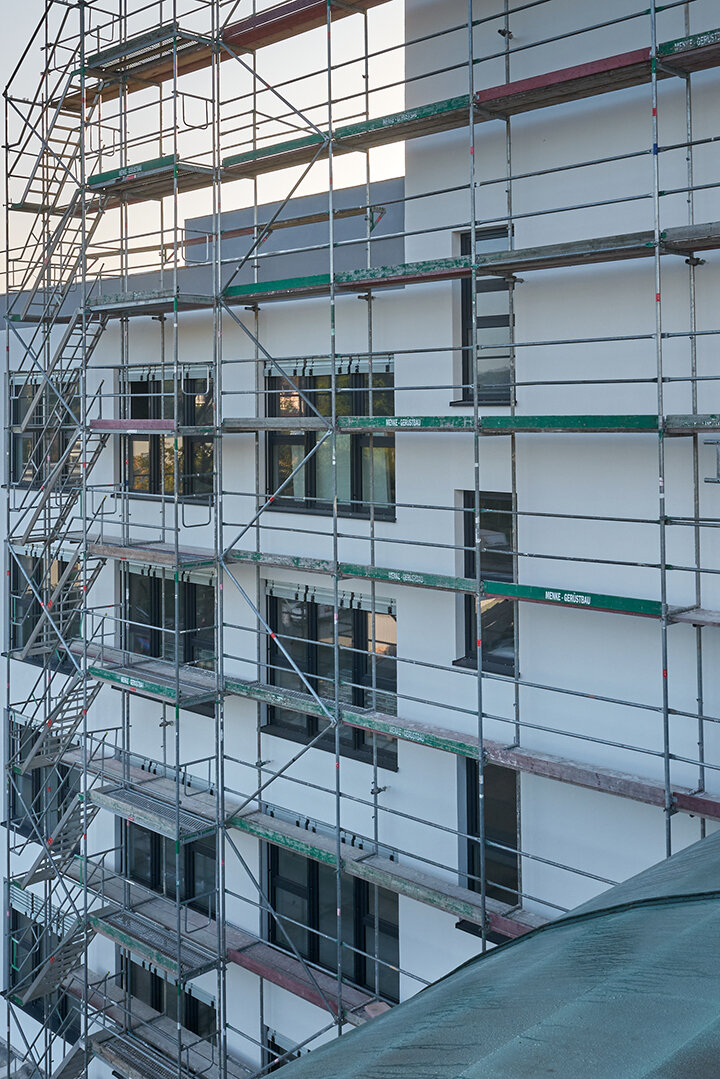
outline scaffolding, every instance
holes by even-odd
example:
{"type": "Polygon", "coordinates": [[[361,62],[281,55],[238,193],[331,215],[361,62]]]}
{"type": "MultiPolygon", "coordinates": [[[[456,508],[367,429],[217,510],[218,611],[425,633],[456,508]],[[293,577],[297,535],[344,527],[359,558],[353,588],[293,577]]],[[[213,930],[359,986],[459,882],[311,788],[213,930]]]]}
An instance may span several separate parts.
{"type": "Polygon", "coordinates": [[[477,5],[438,29],[388,45],[373,36],[374,11],[396,0],[291,0],[256,11],[256,0],[46,0],[46,10],[5,91],[7,268],[6,567],[6,1039],[17,1055],[53,1079],[77,1079],[96,1057],[126,1079],[261,1076],[319,1038],[373,1020],[394,1003],[383,987],[388,971],[416,989],[427,983],[418,973],[380,958],[380,889],[422,903],[474,927],[480,950],[538,927],[564,908],[523,888],[523,868],[534,862],[604,888],[608,877],[499,840],[486,826],[485,774],[489,765],[631,800],[662,812],[668,856],[677,814],[720,821],[719,764],[705,744],[719,717],[706,705],[707,635],[720,627],[712,546],[719,520],[705,509],[704,446],[720,444],[712,352],[719,331],[697,318],[702,254],[720,249],[720,220],[696,220],[696,201],[719,187],[707,165],[718,135],[693,128],[695,75],[720,66],[720,35],[701,0],[685,0],[568,25],[566,32],[514,42],[513,29],[529,9],[551,12],[555,0],[477,5]],[[558,608],[567,619],[601,616],[652,623],[658,682],[652,695],[627,696],[522,676],[520,619],[532,603],[558,608]],[[527,274],[638,260],[652,265],[652,328],[549,340],[518,337],[514,320],[527,274]],[[609,435],[652,452],[656,510],[614,516],[523,505],[518,470],[555,436],[604,452],[609,435]],[[513,159],[514,117],[636,88],[647,94],[648,142],[630,150],[524,173],[513,159]],[[472,763],[476,823],[453,827],[427,816],[421,798],[402,806],[386,794],[387,748],[407,743],[472,763]],[[334,931],[319,933],[334,962],[313,962],[298,944],[298,923],[275,908],[262,853],[249,861],[247,837],[261,850],[293,851],[335,873],[334,931]],[[421,590],[474,612],[474,638],[462,663],[411,655],[382,636],[403,592],[421,590]],[[466,135],[467,178],[460,186],[412,188],[378,203],[372,152],[458,130],[466,135]],[[462,290],[471,311],[464,339],[388,350],[374,308],[400,303],[417,285],[462,290]],[[382,470],[409,442],[438,438],[438,451],[472,458],[474,487],[460,506],[451,485],[445,504],[409,502],[382,470]],[[603,200],[515,207],[523,183],[624,163],[639,169],[645,186],[603,200]],[[264,986],[275,985],[324,1011],[323,1023],[298,1045],[269,1052],[265,1035],[264,986]],[[268,603],[323,603],[328,619],[313,669],[298,660],[298,628],[271,618],[268,603]],[[323,315],[325,342],[300,315],[297,354],[277,355],[271,305],[310,300],[323,315]],[[131,823],[166,841],[161,892],[130,872],[131,823]],[[505,669],[489,663],[477,612],[512,605],[505,669]],[[343,920],[347,879],[367,885],[369,934],[363,947],[348,943],[343,920]],[[508,510],[484,506],[484,454],[498,445],[510,476],[508,510]],[[534,527],[551,523],[594,529],[597,542],[557,550],[532,549],[534,527]],[[282,760],[265,758],[268,718],[281,708],[307,719],[305,737],[285,740],[282,760]],[[636,230],[577,238],[573,214],[618,208],[636,230]],[[226,988],[231,966],[256,976],[259,1023],[243,1021],[226,988]],[[140,961],[176,999],[163,1013],[133,995],[130,966],[140,961]],[[212,880],[187,897],[183,852],[201,840],[212,848],[212,880]],[[672,696],[672,634],[693,634],[692,687],[672,696]],[[684,136],[663,136],[660,82],[682,87],[684,136]],[[572,239],[518,248],[515,228],[550,216],[572,239]],[[182,1022],[199,978],[212,999],[212,1024],[199,1035],[182,1022]],[[395,841],[401,820],[453,848],[448,859],[395,841]],[[492,175],[476,151],[486,129],[503,141],[504,169],[492,175]],[[596,42],[621,24],[642,47],[608,57],[596,42]],[[345,776],[357,738],[372,778],[368,796],[345,776]],[[558,698],[597,710],[575,726],[547,718],[558,698]],[[367,650],[342,636],[344,611],[367,615],[367,650]],[[685,266],[686,308],[665,310],[663,286],[685,266]],[[544,47],[577,48],[592,61],[548,68],[544,47]],[[616,542],[615,525],[657,545],[652,561],[616,542]],[[291,43],[297,69],[282,77],[263,51],[291,43]],[[348,296],[364,303],[361,330],[347,331],[337,312],[348,296]],[[631,388],[644,412],[592,412],[631,388]],[[515,887],[491,877],[499,854],[519,865],[515,887]],[[503,315],[477,318],[476,297],[502,295],[503,315]],[[623,739],[604,733],[601,710],[628,718],[623,739]],[[132,579],[159,583],[140,618],[132,579]],[[148,716],[162,732],[162,759],[146,754],[148,716]],[[607,360],[619,346],[640,350],[620,375],[607,360]],[[210,597],[201,618],[188,615],[188,586],[210,597]],[[439,68],[426,58],[450,41],[459,61],[439,68]],[[589,361],[546,365],[546,356],[584,348],[589,361]],[[463,871],[453,858],[459,842],[475,844],[476,860],[463,871]],[[534,402],[571,401],[580,412],[534,412],[534,402]],[[428,68],[406,82],[395,70],[416,55],[428,68]],[[320,820],[304,809],[312,791],[331,809],[320,820]],[[90,957],[115,948],[116,967],[94,970],[90,957]],[[317,749],[330,754],[332,771],[304,767],[317,749]],[[362,987],[346,971],[359,956],[369,972],[362,987]],[[351,438],[361,451],[349,481],[344,470],[351,438]],[[254,714],[253,739],[239,738],[234,726],[254,714]],[[405,93],[426,103],[385,113],[405,93]],[[335,178],[352,154],[354,187],[335,178]],[[270,445],[286,446],[284,461],[271,471],[270,445]],[[540,73],[511,79],[518,61],[540,73]],[[679,444],[683,455],[667,469],[668,447],[679,444]],[[465,90],[437,100],[436,85],[465,90]]]}

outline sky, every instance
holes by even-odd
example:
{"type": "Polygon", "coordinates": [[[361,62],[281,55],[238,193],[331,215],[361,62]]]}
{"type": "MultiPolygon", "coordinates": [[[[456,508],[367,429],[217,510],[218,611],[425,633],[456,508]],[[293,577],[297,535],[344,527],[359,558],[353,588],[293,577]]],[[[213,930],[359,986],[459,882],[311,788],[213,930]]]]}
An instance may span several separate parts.
{"type": "MultiPolygon", "coordinates": [[[[12,18],[3,21],[3,32],[0,36],[0,81],[4,88],[45,9],[45,0],[0,0],[0,5],[12,10],[12,18]]],[[[403,26],[403,0],[396,0],[370,12],[371,49],[401,41],[403,26]]],[[[398,145],[372,150],[371,171],[374,181],[402,174],[404,166],[402,150],[398,145]]],[[[365,169],[359,154],[336,161],[336,184],[341,187],[364,182],[365,169]]],[[[372,78],[377,86],[402,78],[402,54],[395,52],[387,59],[375,61],[372,78]]],[[[286,172],[262,179],[259,195],[261,202],[283,197],[293,176],[286,172]]],[[[32,98],[38,84],[40,59],[37,55],[32,62],[26,62],[22,70],[23,77],[15,82],[14,91],[32,98]]],[[[348,46],[356,56],[358,24],[356,19],[337,22],[335,35],[338,53],[348,46]]],[[[403,90],[397,89],[378,96],[371,107],[373,115],[384,114],[404,107],[403,90]]],[[[272,49],[265,62],[280,65],[280,77],[286,77],[288,61],[297,45],[292,41],[272,49]]],[[[305,194],[326,189],[327,179],[322,166],[317,166],[297,194],[305,194]]],[[[318,48],[318,67],[324,63],[324,34],[319,30],[303,39],[303,49],[318,48]]],[[[229,185],[237,191],[227,191],[226,209],[237,198],[244,202],[247,197],[237,185],[229,185]]],[[[251,0],[240,0],[236,17],[243,17],[251,8],[251,0]]],[[[5,212],[0,215],[0,249],[5,247],[5,212]]],[[[187,196],[183,211],[189,217],[194,215],[192,200],[187,196]]],[[[147,6],[137,0],[130,0],[129,10],[147,6]]],[[[279,0],[260,0],[258,7],[272,6],[279,0]]],[[[13,242],[17,243],[18,221],[13,225],[13,242]]],[[[266,69],[263,73],[273,82],[272,72],[266,69]]],[[[4,267],[0,291],[5,291],[4,267]]],[[[301,63],[309,62],[306,50],[301,63]]],[[[198,201],[197,213],[205,212],[198,201]]],[[[334,97],[340,87],[336,80],[334,97]]],[[[155,154],[144,153],[143,160],[155,154]]]]}

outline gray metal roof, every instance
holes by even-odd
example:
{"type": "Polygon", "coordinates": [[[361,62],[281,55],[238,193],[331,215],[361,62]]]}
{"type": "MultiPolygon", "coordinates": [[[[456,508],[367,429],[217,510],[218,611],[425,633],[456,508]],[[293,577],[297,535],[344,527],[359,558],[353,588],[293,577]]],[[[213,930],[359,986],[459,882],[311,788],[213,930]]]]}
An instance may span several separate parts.
{"type": "Polygon", "coordinates": [[[471,961],[391,1012],[288,1065],[281,1074],[288,1079],[537,1079],[716,1079],[720,1074],[720,832],[609,891],[553,923],[471,961]]]}

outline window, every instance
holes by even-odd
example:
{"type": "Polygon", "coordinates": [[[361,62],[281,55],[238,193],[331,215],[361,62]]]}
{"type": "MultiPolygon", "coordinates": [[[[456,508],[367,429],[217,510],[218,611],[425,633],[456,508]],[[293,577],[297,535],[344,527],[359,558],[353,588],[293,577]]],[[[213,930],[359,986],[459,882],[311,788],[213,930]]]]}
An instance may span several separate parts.
{"type": "MultiPolygon", "coordinates": [[[[395,441],[393,435],[365,433],[337,435],[337,483],[340,514],[347,516],[369,516],[370,502],[374,504],[376,517],[394,519],[395,487],[395,441]]],[[[290,481],[276,500],[275,508],[302,510],[306,512],[327,513],[332,511],[333,483],[330,439],[327,439],[290,481]]],[[[392,416],[394,412],[394,375],[390,372],[373,372],[371,381],[369,373],[341,374],[336,375],[336,407],[338,416],[392,416]]],[[[311,431],[303,433],[272,432],[268,434],[268,487],[271,494],[278,490],[322,437],[322,432],[311,431]]],[[[268,412],[269,416],[295,418],[315,415],[306,402],[286,380],[271,376],[268,380],[268,412]]],[[[322,416],[331,416],[331,374],[293,377],[297,385],[322,416]]]]}
{"type": "Polygon", "coordinates": [[[264,1026],[264,1040],[263,1065],[267,1073],[278,1071],[287,1063],[301,1057],[301,1051],[288,1049],[279,1041],[277,1033],[264,1026]]]}
{"type": "MultiPolygon", "coordinates": [[[[70,563],[61,559],[46,560],[35,556],[14,554],[11,560],[11,590],[10,643],[12,649],[21,650],[29,643],[42,614],[40,602],[35,593],[39,594],[45,603],[54,596],[51,614],[53,621],[67,642],[79,635],[81,611],[83,599],[80,563],[75,564],[76,572],[66,573],[70,563]],[[56,596],[56,589],[65,576],[64,586],[56,596]]],[[[34,639],[27,657],[31,662],[34,654],[40,657],[45,653],[61,646],[57,634],[48,619],[44,619],[41,627],[34,639]]]]}
{"type": "MultiPolygon", "coordinates": [[[[512,906],[519,902],[518,811],[518,795],[517,772],[507,768],[486,764],[483,768],[485,813],[485,863],[487,896],[512,906]]],[[[479,836],[478,767],[477,761],[469,759],[465,762],[467,811],[467,836],[479,836]]],[[[467,887],[475,891],[480,891],[480,845],[477,840],[467,839],[467,887]]]]}
{"type": "MultiPolygon", "coordinates": [[[[10,785],[10,806],[11,824],[19,834],[29,837],[36,837],[36,828],[45,837],[53,835],[58,823],[72,802],[76,800],[80,789],[80,771],[63,765],[31,768],[22,775],[15,767],[10,785]]],[[[39,734],[38,728],[12,723],[11,750],[14,762],[23,762],[39,734]]]]}
{"type": "MultiPolygon", "coordinates": [[[[157,657],[174,661],[176,636],[175,581],[171,578],[145,576],[131,571],[127,576],[129,597],[127,635],[127,646],[130,651],[149,657],[157,657]]],[[[179,581],[179,619],[177,626],[179,636],[180,662],[212,669],[215,655],[214,636],[215,613],[213,585],[179,581]]]]}
{"type": "MultiPolygon", "coordinates": [[[[12,909],[10,913],[9,962],[8,986],[11,990],[22,983],[27,984],[58,945],[59,940],[56,934],[33,920],[22,912],[12,909]]],[[[37,1021],[63,1037],[66,1042],[73,1044],[79,1039],[81,1032],[80,1002],[68,994],[61,991],[56,991],[51,994],[34,1000],[23,1006],[23,1011],[37,1021]]]]}
{"type": "MultiPolygon", "coordinates": [[[[510,494],[480,492],[481,550],[481,573],[484,580],[512,581],[514,538],[512,500],[510,494]]],[[[481,600],[481,626],[483,671],[513,676],[515,672],[515,639],[514,630],[515,606],[513,600],[489,596],[481,600]]],[[[458,665],[476,667],[477,618],[477,596],[467,594],[464,598],[464,655],[457,661],[458,665]]],[[[464,576],[473,578],[475,574],[474,492],[463,492],[464,576]]]]}
{"type": "MultiPolygon", "coordinates": [[[[174,494],[174,437],[157,434],[128,436],[128,488],[132,491],[153,494],[174,494]]],[[[213,489],[213,440],[193,435],[178,437],[179,493],[185,497],[209,497],[213,489]]],[[[174,419],[174,384],[172,379],[130,380],[128,387],[130,401],[129,414],[131,419],[174,419]]],[[[179,389],[178,418],[181,426],[198,427],[214,425],[212,382],[208,379],[184,378],[179,389]]]]}
{"type": "MultiPolygon", "coordinates": [[[[282,920],[283,928],[299,953],[313,963],[332,971],[336,970],[337,905],[336,898],[336,874],[333,868],[271,845],[268,849],[270,903],[282,920]]],[[[342,914],[343,974],[350,981],[395,1002],[399,993],[399,973],[393,969],[399,962],[398,935],[398,898],[394,893],[342,875],[342,914]],[[377,901],[377,934],[375,926],[375,907],[377,901]]],[[[287,939],[272,917],[270,923],[270,941],[288,950],[287,939]]]]}
{"type": "Polygon", "coordinates": [[[181,990],[179,994],[176,984],[167,980],[141,964],[125,959],[124,964],[123,979],[132,997],[144,1003],[157,1012],[179,1022],[182,1027],[202,1038],[216,1043],[216,1008],[193,995],[190,989],[181,990]],[[178,1017],[178,1001],[180,1013],[178,1017]]]}
{"type": "MultiPolygon", "coordinates": [[[[129,822],[125,825],[127,829],[127,871],[129,878],[153,891],[175,900],[176,860],[176,845],[174,840],[155,833],[137,824],[129,822]]],[[[180,863],[181,901],[210,917],[214,916],[216,891],[216,851],[214,838],[203,838],[180,846],[180,863]]]]}
{"type": "MultiPolygon", "coordinates": [[[[396,618],[390,613],[375,612],[375,647],[373,652],[373,623],[371,611],[340,607],[338,628],[340,651],[340,702],[393,715],[396,710],[396,618]],[[376,691],[373,695],[373,659],[376,691]]],[[[318,695],[332,700],[334,696],[333,605],[272,595],[268,599],[268,621],[271,628],[318,695]]],[[[273,707],[268,709],[266,731],[305,742],[315,737],[327,724],[326,720],[283,708],[273,707]]],[[[307,689],[273,638],[268,638],[268,679],[273,684],[287,690],[307,693],[307,689]]],[[[341,745],[344,754],[372,760],[372,735],[343,724],[341,728],[341,745]]],[[[376,735],[378,760],[384,767],[396,767],[396,742],[382,735],[376,735]]],[[[334,735],[331,731],[326,738],[317,743],[318,747],[334,751],[334,735]]]]}
{"type": "Polygon", "coordinates": [[[19,486],[37,488],[44,484],[67,451],[62,474],[68,478],[79,462],[80,444],[76,439],[77,428],[72,421],[71,413],[79,419],[80,412],[77,383],[65,383],[65,399],[61,402],[52,386],[45,385],[40,392],[41,383],[35,379],[17,375],[10,380],[11,412],[13,428],[11,444],[11,482],[19,486]],[[30,418],[22,431],[20,429],[30,413],[30,418]],[[67,450],[74,441],[73,450],[67,450]]]}
{"type": "MultiPolygon", "coordinates": [[[[497,405],[510,404],[512,399],[511,366],[511,322],[509,285],[503,278],[477,277],[475,287],[475,314],[478,350],[477,364],[478,398],[481,404],[497,405]]],[[[461,285],[462,350],[462,400],[473,402],[473,350],[474,346],[472,280],[464,279],[461,285]]],[[[476,253],[480,255],[488,252],[506,249],[508,245],[508,231],[506,227],[477,229],[476,234],[476,253]]],[[[468,257],[471,253],[471,234],[466,232],[461,238],[461,254],[468,257]]]]}
{"type": "Polygon", "coordinates": [[[36,598],[32,584],[41,596],[43,592],[43,560],[29,555],[14,555],[11,559],[10,634],[10,647],[19,650],[24,648],[41,616],[40,601],[36,598]]]}

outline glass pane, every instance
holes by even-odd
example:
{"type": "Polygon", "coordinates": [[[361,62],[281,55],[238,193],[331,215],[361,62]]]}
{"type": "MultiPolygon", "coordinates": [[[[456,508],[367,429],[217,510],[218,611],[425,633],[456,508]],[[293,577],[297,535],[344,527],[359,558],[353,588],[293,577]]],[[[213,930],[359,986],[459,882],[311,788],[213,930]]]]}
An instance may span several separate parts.
{"type": "MultiPolygon", "coordinates": [[[[332,415],[332,380],[330,375],[321,375],[307,380],[308,385],[307,394],[309,399],[321,415],[328,417],[332,415]]],[[[336,397],[336,415],[345,416],[353,414],[353,391],[351,375],[343,374],[338,374],[335,381],[336,397]]]]}
{"type": "MultiPolygon", "coordinates": [[[[160,418],[173,419],[176,413],[175,406],[175,387],[173,378],[168,378],[158,384],[160,395],[156,405],[156,413],[160,418]]],[[[178,397],[181,403],[183,399],[180,386],[178,386],[178,397]]]]}
{"type": "MultiPolygon", "coordinates": [[[[355,641],[355,611],[342,607],[338,613],[339,665],[339,701],[345,704],[361,703],[362,692],[356,684],[362,680],[359,668],[359,658],[353,652],[355,641]]],[[[317,604],[318,642],[317,654],[318,692],[330,701],[334,701],[334,688],[333,605],[317,604]]],[[[355,731],[343,723],[340,728],[340,743],[347,748],[355,746],[355,731]]],[[[329,734],[325,746],[334,745],[334,734],[329,734]]],[[[320,729],[329,723],[321,717],[317,722],[320,729]]]]}
{"type": "Polygon", "coordinates": [[[364,384],[372,390],[363,394],[364,408],[364,414],[378,416],[394,416],[394,375],[390,372],[372,372],[372,379],[370,374],[363,376],[364,384]]]}
{"type": "MultiPolygon", "coordinates": [[[[375,710],[391,715],[396,713],[397,667],[397,629],[396,618],[392,615],[376,612],[374,617],[375,635],[375,654],[374,658],[376,691],[374,706],[375,710]]],[[[372,648],[372,615],[367,611],[367,641],[368,657],[367,686],[372,686],[373,663],[372,648]]],[[[394,746],[393,740],[378,736],[378,746],[394,746]]],[[[371,691],[365,694],[367,707],[373,707],[373,696],[371,691]]]]}
{"type": "MultiPolygon", "coordinates": [[[[315,453],[316,496],[319,503],[333,504],[332,446],[329,437],[315,453]]],[[[336,439],[337,474],[337,490],[338,498],[341,503],[349,504],[352,498],[351,475],[351,435],[338,435],[336,439]]]]}
{"type": "Polygon", "coordinates": [[[185,415],[187,424],[199,426],[210,425],[214,424],[213,405],[213,395],[212,380],[200,379],[186,379],[183,388],[183,394],[185,402],[185,415]]]}
{"type": "Polygon", "coordinates": [[[58,822],[72,801],[76,801],[79,788],[79,773],[76,769],[69,770],[63,769],[60,775],[53,769],[44,774],[44,800],[45,804],[44,827],[46,834],[53,834],[58,822]]]}
{"type": "Polygon", "coordinates": [[[159,978],[160,1006],[160,1011],[172,1020],[177,1020],[179,1008],[182,1010],[181,996],[181,991],[178,986],[159,978]]]}
{"type": "MultiPolygon", "coordinates": [[[[191,1009],[186,1007],[186,1013],[193,1012],[193,1019],[192,1024],[189,1028],[192,1032],[205,1039],[211,1039],[216,1033],[216,1012],[214,1007],[198,1000],[193,1000],[191,1009]]],[[[186,994],[186,1005],[190,1002],[186,994]]]]}
{"type": "MultiPolygon", "coordinates": [[[[64,434],[59,428],[45,436],[44,449],[45,465],[44,474],[49,475],[55,465],[59,462],[66,445],[64,434]]],[[[68,467],[71,467],[79,457],[80,451],[80,446],[76,443],[74,448],[73,455],[69,459],[68,467]]]]}
{"type": "Polygon", "coordinates": [[[367,916],[363,920],[364,926],[363,947],[368,956],[365,962],[365,985],[373,992],[379,991],[380,995],[397,1001],[399,992],[399,972],[381,964],[389,964],[396,967],[399,963],[398,920],[398,898],[384,889],[368,888],[367,898],[368,908],[367,916]],[[377,924],[375,916],[375,892],[377,892],[377,924]],[[381,962],[376,966],[372,959],[376,955],[381,962]]]}
{"type": "Polygon", "coordinates": [[[514,604],[512,600],[491,597],[481,601],[481,621],[483,666],[490,670],[511,672],[514,667],[515,658],[514,649],[514,604]]]}
{"type": "Polygon", "coordinates": [[[33,479],[33,467],[31,463],[35,439],[34,435],[18,435],[13,436],[13,482],[31,484],[33,479]]]}
{"type": "Polygon", "coordinates": [[[28,579],[38,585],[41,580],[41,563],[30,556],[23,555],[18,557],[19,566],[13,559],[12,569],[13,579],[12,610],[13,643],[16,648],[23,647],[29,638],[40,615],[40,609],[39,602],[35,597],[28,579]]]}
{"type": "Polygon", "coordinates": [[[511,495],[492,496],[481,492],[480,511],[481,560],[482,578],[490,580],[512,580],[513,574],[512,554],[513,546],[513,524],[511,495]]]}
{"type": "Polygon", "coordinates": [[[147,381],[132,381],[129,386],[130,392],[130,418],[137,419],[148,419],[152,417],[151,407],[150,388],[151,384],[147,381]]]}
{"type": "Polygon", "coordinates": [[[290,920],[281,922],[285,934],[275,919],[270,922],[271,938],[282,947],[288,948],[286,933],[302,955],[308,956],[309,940],[306,927],[309,919],[308,886],[309,862],[300,856],[277,848],[271,854],[271,878],[272,900],[275,910],[279,916],[290,920]],[[301,925],[292,925],[294,921],[301,925]]]}
{"type": "Polygon", "coordinates": [[[477,332],[479,351],[478,355],[481,360],[486,350],[494,356],[508,354],[510,342],[510,332],[508,323],[483,325],[478,321],[478,328],[477,332]]]}
{"type": "Polygon", "coordinates": [[[374,436],[371,455],[370,438],[362,438],[362,497],[364,502],[374,502],[377,512],[389,511],[395,504],[395,446],[393,438],[374,436]],[[371,466],[373,471],[371,478],[371,466]]]}
{"type": "Polygon", "coordinates": [[[63,1037],[67,1042],[74,1043],[81,1037],[84,1009],[80,1001],[67,993],[61,993],[58,1013],[62,1020],[63,1037]]]}
{"type": "Polygon", "coordinates": [[[517,902],[518,872],[517,781],[516,773],[509,769],[486,764],[484,771],[486,848],[486,873],[488,895],[510,904],[517,902]],[[498,849],[493,843],[509,849],[505,850],[498,849]]]}
{"type": "Polygon", "coordinates": [[[192,858],[194,884],[192,897],[186,896],[193,899],[193,907],[210,916],[214,915],[215,903],[216,860],[214,842],[209,840],[201,840],[192,844],[188,855],[192,858]]]}
{"type": "Polygon", "coordinates": [[[336,415],[341,416],[345,416],[352,415],[355,410],[353,406],[353,396],[354,398],[351,375],[336,375],[336,415]]]}
{"type": "MultiPolygon", "coordinates": [[[[271,709],[271,723],[291,730],[305,738],[308,734],[308,718],[305,714],[276,706],[271,709]]],[[[290,670],[280,670],[273,672],[272,684],[283,690],[308,692],[306,688],[298,677],[290,670]]]]}
{"type": "MultiPolygon", "coordinates": [[[[334,621],[333,606],[328,604],[317,604],[318,645],[318,691],[322,696],[334,699],[334,621]]],[[[340,608],[338,616],[340,699],[343,703],[353,703],[354,659],[353,653],[354,637],[354,612],[346,608],[340,608]]]]}
{"type": "MultiPolygon", "coordinates": [[[[310,636],[310,604],[299,600],[276,598],[271,603],[271,621],[275,623],[272,628],[279,636],[286,653],[290,655],[297,666],[304,674],[310,673],[308,669],[308,650],[307,643],[310,636]]],[[[289,664],[285,654],[273,646],[272,661],[274,665],[287,668],[289,664]]]]}
{"type": "Polygon", "coordinates": [[[476,230],[476,252],[479,254],[484,254],[489,252],[502,251],[506,250],[508,246],[508,231],[506,226],[501,227],[485,228],[476,230]]]}
{"type": "Polygon", "coordinates": [[[12,807],[12,815],[20,831],[25,835],[34,834],[30,817],[39,824],[40,800],[34,788],[33,774],[28,772],[25,776],[14,775],[11,789],[12,807]]]}
{"type": "Polygon", "coordinates": [[[128,823],[128,876],[132,879],[151,888],[155,888],[156,884],[153,878],[152,853],[153,834],[148,830],[136,824],[128,823]]]}
{"type": "Polygon", "coordinates": [[[150,492],[151,442],[149,438],[138,438],[134,437],[130,440],[130,450],[129,455],[130,461],[129,484],[130,490],[150,492]]]}
{"type": "MultiPolygon", "coordinates": [[[[269,380],[270,397],[268,407],[269,414],[275,416],[300,416],[304,414],[305,405],[303,399],[294,387],[285,379],[273,378],[269,380]]],[[[297,387],[302,386],[300,377],[293,379],[297,387]]]]}
{"type": "Polygon", "coordinates": [[[156,1003],[156,998],[154,982],[156,981],[157,976],[139,964],[133,962],[129,962],[129,990],[132,996],[136,998],[150,1007],[154,1007],[156,1003]]]}
{"type": "Polygon", "coordinates": [[[187,661],[195,663],[208,669],[213,669],[215,660],[214,628],[215,608],[214,588],[210,585],[192,584],[185,584],[186,589],[192,588],[194,592],[194,611],[195,617],[194,632],[189,635],[186,657],[187,661]]]}
{"type": "MultiPolygon", "coordinates": [[[[37,387],[31,383],[20,384],[14,383],[11,388],[12,398],[12,422],[17,425],[22,423],[26,417],[31,403],[37,389],[37,387]]],[[[36,410],[35,414],[32,418],[31,422],[36,424],[42,422],[41,405],[36,410]]]]}
{"type": "Polygon", "coordinates": [[[273,852],[274,872],[278,879],[282,878],[283,882],[292,883],[303,889],[307,889],[308,862],[304,857],[282,848],[278,848],[273,852]]]}
{"type": "MultiPolygon", "coordinates": [[[[281,486],[301,463],[305,455],[305,443],[303,438],[292,437],[270,436],[270,488],[271,492],[278,490],[281,486]]],[[[305,497],[305,468],[300,468],[287,485],[283,488],[280,498],[291,499],[301,502],[305,497]]]]}
{"type": "MultiPolygon", "coordinates": [[[[337,971],[337,906],[336,873],[331,867],[319,863],[318,868],[318,930],[326,936],[318,936],[318,963],[330,970],[337,971]]],[[[345,977],[352,981],[356,981],[355,969],[356,965],[355,952],[351,949],[354,944],[353,926],[354,922],[354,891],[352,878],[341,875],[341,938],[343,943],[349,944],[351,948],[342,948],[342,970],[345,977]]]]}
{"type": "Polygon", "coordinates": [[[151,628],[153,624],[153,602],[154,582],[151,578],[135,573],[130,573],[128,580],[129,587],[128,634],[128,650],[147,656],[151,656],[157,653],[156,631],[151,628]]]}
{"type": "MultiPolygon", "coordinates": [[[[282,644],[304,675],[310,673],[308,664],[309,604],[299,601],[284,599],[272,599],[269,604],[269,618],[271,627],[282,639],[282,644]]],[[[278,687],[298,691],[307,691],[303,682],[290,666],[288,660],[272,640],[269,648],[270,682],[278,687]]],[[[272,722],[295,730],[305,736],[309,727],[307,717],[299,713],[280,708],[272,708],[272,722]]]]}
{"type": "Polygon", "coordinates": [[[494,355],[480,351],[478,358],[478,390],[481,400],[486,403],[496,400],[500,403],[510,401],[512,384],[511,377],[510,356],[505,354],[494,355]]]}
{"type": "Polygon", "coordinates": [[[26,916],[16,911],[12,911],[12,934],[10,940],[10,971],[12,984],[17,984],[35,970],[40,958],[40,928],[26,916]]]}
{"type": "MultiPolygon", "coordinates": [[[[164,482],[164,490],[166,494],[173,494],[175,490],[175,458],[174,437],[160,437],[164,482]]],[[[183,462],[183,437],[177,437],[177,467],[178,493],[183,494],[182,476],[183,462]]]]}
{"type": "Polygon", "coordinates": [[[308,956],[308,933],[306,928],[308,915],[308,908],[307,899],[285,890],[280,886],[276,886],[274,890],[274,908],[281,921],[282,929],[273,918],[273,940],[282,948],[289,949],[288,938],[295,946],[300,954],[304,956],[308,956]]]}
{"type": "Polygon", "coordinates": [[[176,869],[179,869],[179,876],[180,896],[184,898],[187,894],[185,874],[185,848],[181,846],[178,860],[175,841],[166,837],[162,838],[164,894],[174,899],[176,894],[176,869]]]}
{"type": "Polygon", "coordinates": [[[181,487],[184,494],[205,495],[212,493],[213,467],[213,441],[207,440],[187,439],[184,460],[185,473],[182,479],[181,487]]]}
{"type": "Polygon", "coordinates": [[[479,281],[476,291],[476,313],[479,327],[490,324],[492,318],[498,319],[497,325],[501,324],[499,320],[504,317],[503,325],[509,329],[509,292],[507,286],[503,282],[499,288],[496,286],[488,290],[485,282],[479,281]]]}
{"type": "Polygon", "coordinates": [[[178,595],[176,608],[175,581],[169,578],[158,582],[161,588],[162,604],[162,613],[161,622],[163,629],[160,647],[161,653],[164,658],[174,662],[176,653],[176,642],[181,664],[185,662],[190,646],[185,632],[187,628],[185,620],[186,608],[186,599],[185,590],[195,586],[184,582],[178,582],[178,595]]]}

